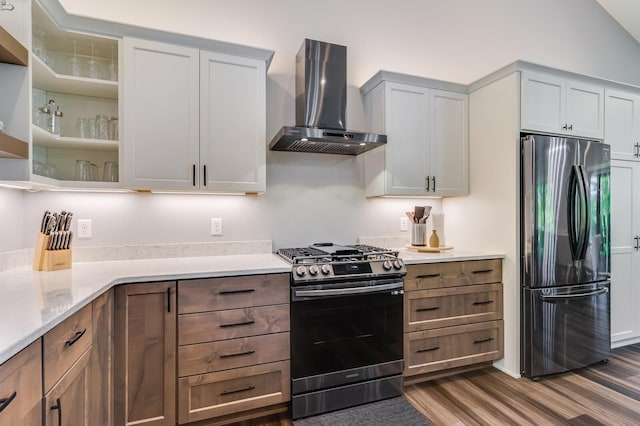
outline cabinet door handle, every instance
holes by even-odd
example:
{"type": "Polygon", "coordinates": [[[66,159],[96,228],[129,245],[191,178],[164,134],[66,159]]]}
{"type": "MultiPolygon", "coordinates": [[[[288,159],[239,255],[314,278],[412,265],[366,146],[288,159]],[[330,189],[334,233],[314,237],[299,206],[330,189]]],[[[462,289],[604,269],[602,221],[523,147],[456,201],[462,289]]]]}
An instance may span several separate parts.
{"type": "Polygon", "coordinates": [[[418,308],[417,307],[416,312],[431,311],[439,310],[441,308],[438,306],[434,307],[422,308],[418,308]]]}
{"type": "Polygon", "coordinates": [[[494,340],[493,336],[488,338],[474,340],[473,344],[478,344],[494,340]]]}
{"type": "Polygon", "coordinates": [[[255,323],[256,322],[252,320],[248,320],[246,321],[231,323],[222,324],[218,327],[222,328],[239,326],[250,325],[255,323]]]}
{"type": "Polygon", "coordinates": [[[69,346],[71,346],[79,340],[85,333],[87,329],[86,328],[81,331],[76,331],[74,336],[70,339],[66,341],[65,346],[71,347],[69,346]]]}
{"type": "Polygon", "coordinates": [[[474,274],[489,273],[493,271],[493,269],[486,269],[482,270],[476,270],[472,271],[472,274],[474,274]]]}
{"type": "Polygon", "coordinates": [[[221,392],[220,391],[220,396],[222,396],[236,393],[249,391],[255,389],[255,386],[250,385],[242,388],[231,390],[225,390],[221,392]]]}
{"type": "Polygon", "coordinates": [[[565,124],[562,128],[563,130],[567,130],[568,128],[567,124],[565,124]]]}
{"type": "Polygon", "coordinates": [[[483,305],[490,304],[494,302],[493,300],[489,300],[485,301],[482,301],[474,302],[473,305],[483,305]]]}
{"type": "Polygon", "coordinates": [[[436,178],[434,175],[432,178],[432,192],[436,192],[436,178]]]}
{"type": "Polygon", "coordinates": [[[425,180],[425,185],[427,193],[428,192],[430,191],[430,182],[429,178],[431,177],[427,176],[425,180]]]}
{"type": "Polygon", "coordinates": [[[50,410],[58,410],[58,425],[62,425],[62,410],[60,398],[57,398],[56,401],[56,405],[50,407],[50,410]]]}
{"type": "Polygon", "coordinates": [[[416,353],[420,353],[434,351],[440,349],[440,347],[438,346],[433,346],[433,347],[422,349],[420,349],[416,350],[416,353]]]}
{"type": "Polygon", "coordinates": [[[193,164],[192,169],[192,184],[195,188],[196,184],[196,166],[197,165],[193,164]]]}
{"type": "Polygon", "coordinates": [[[422,279],[435,278],[440,276],[442,274],[427,274],[423,275],[417,275],[416,278],[418,279],[422,279]]]}
{"type": "Polygon", "coordinates": [[[255,291],[255,289],[244,289],[240,290],[230,290],[220,291],[219,294],[222,295],[242,294],[243,293],[250,293],[255,291]]]}
{"type": "Polygon", "coordinates": [[[171,311],[171,287],[167,288],[167,305],[168,313],[172,312],[171,311]]]}
{"type": "Polygon", "coordinates": [[[1,412],[14,400],[17,395],[17,392],[15,391],[7,398],[0,399],[0,412],[1,412]]]}
{"type": "Polygon", "coordinates": [[[640,236],[636,236],[634,237],[635,243],[634,248],[635,250],[639,250],[640,248],[640,244],[639,239],[640,241],[640,236]]]}
{"type": "Polygon", "coordinates": [[[203,185],[206,186],[207,184],[207,167],[205,164],[203,167],[203,185]]]}
{"type": "Polygon", "coordinates": [[[572,124],[568,126],[568,130],[572,131],[573,129],[573,125],[572,124]]]}
{"type": "Polygon", "coordinates": [[[247,350],[247,351],[235,353],[227,353],[219,355],[219,358],[227,358],[240,356],[249,355],[255,353],[255,350],[247,350]]]}
{"type": "Polygon", "coordinates": [[[637,142],[634,146],[634,156],[636,157],[640,157],[640,144],[638,143],[637,142]]]}

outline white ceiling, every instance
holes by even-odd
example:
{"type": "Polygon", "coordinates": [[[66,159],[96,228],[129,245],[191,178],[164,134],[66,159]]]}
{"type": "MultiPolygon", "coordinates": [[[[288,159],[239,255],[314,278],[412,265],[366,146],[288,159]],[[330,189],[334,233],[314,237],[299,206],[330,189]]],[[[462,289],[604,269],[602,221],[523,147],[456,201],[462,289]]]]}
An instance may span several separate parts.
{"type": "Polygon", "coordinates": [[[604,9],[632,36],[640,43],[640,1],[636,0],[597,0],[604,9]]]}

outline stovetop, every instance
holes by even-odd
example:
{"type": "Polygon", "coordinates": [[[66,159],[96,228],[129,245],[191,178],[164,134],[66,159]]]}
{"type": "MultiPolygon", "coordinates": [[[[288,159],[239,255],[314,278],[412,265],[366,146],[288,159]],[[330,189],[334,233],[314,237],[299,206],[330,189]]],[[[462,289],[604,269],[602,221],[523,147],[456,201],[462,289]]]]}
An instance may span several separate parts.
{"type": "Polygon", "coordinates": [[[307,247],[297,248],[285,248],[277,250],[276,254],[293,265],[292,280],[295,283],[344,280],[356,278],[378,279],[406,275],[406,269],[402,260],[397,257],[399,252],[369,245],[343,245],[331,243],[317,243],[307,247]]]}

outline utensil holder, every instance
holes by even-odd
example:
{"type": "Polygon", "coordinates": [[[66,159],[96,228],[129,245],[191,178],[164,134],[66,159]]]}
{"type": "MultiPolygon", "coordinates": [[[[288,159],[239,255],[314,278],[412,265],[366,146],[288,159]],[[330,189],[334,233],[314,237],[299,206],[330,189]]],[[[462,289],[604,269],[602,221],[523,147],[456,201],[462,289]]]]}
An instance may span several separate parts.
{"type": "Polygon", "coordinates": [[[72,253],[71,249],[59,250],[47,250],[46,248],[49,244],[50,236],[39,232],[34,250],[33,270],[38,271],[52,271],[72,268],[72,253]]]}
{"type": "Polygon", "coordinates": [[[422,246],[426,245],[426,224],[422,223],[412,223],[411,226],[411,244],[417,246],[422,246]]]}

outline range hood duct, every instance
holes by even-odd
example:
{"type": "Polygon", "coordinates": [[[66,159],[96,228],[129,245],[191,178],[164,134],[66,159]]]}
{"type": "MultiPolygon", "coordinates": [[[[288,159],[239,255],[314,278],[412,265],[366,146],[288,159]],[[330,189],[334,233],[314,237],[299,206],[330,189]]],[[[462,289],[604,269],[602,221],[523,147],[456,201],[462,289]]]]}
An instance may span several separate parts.
{"type": "Polygon", "coordinates": [[[274,137],[268,146],[272,150],[321,153],[352,155],[356,155],[385,144],[387,140],[386,135],[350,131],[346,129],[346,100],[347,88],[346,47],[319,41],[305,39],[296,57],[296,127],[283,127],[274,137]]]}

